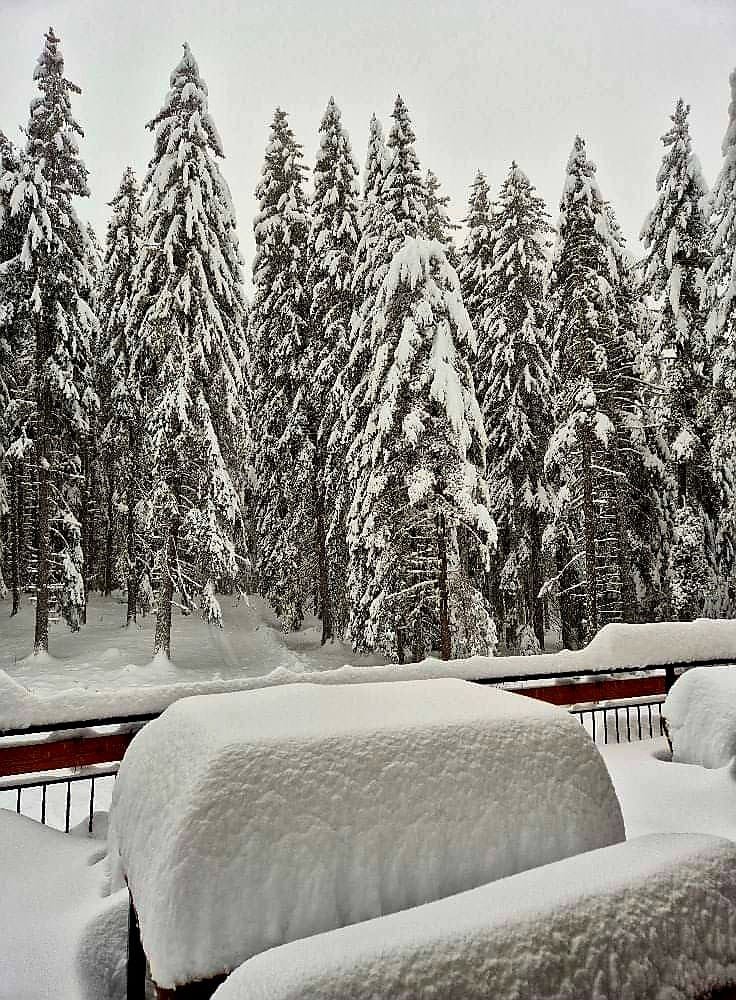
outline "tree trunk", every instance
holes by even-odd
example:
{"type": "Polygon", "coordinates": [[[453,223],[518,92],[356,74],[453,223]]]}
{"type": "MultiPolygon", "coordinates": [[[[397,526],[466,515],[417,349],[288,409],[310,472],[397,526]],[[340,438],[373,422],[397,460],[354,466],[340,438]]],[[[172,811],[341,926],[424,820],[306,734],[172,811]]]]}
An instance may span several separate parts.
{"type": "Polygon", "coordinates": [[[397,624],[395,630],[397,650],[397,660],[399,664],[404,664],[405,660],[403,634],[401,627],[397,624]]]}
{"type": "Polygon", "coordinates": [[[557,571],[559,579],[559,604],[561,631],[561,639],[563,647],[567,649],[573,649],[577,647],[575,631],[575,616],[573,610],[573,602],[569,593],[573,575],[569,567],[571,556],[570,550],[565,540],[561,539],[557,545],[555,554],[557,571]]]}
{"type": "Polygon", "coordinates": [[[586,640],[591,638],[598,632],[598,600],[596,546],[596,513],[594,504],[591,449],[587,427],[583,432],[582,449],[582,484],[584,549],[586,574],[585,584],[587,621],[586,626],[586,640]]]}
{"type": "Polygon", "coordinates": [[[529,516],[530,532],[529,594],[529,617],[533,624],[533,630],[541,650],[544,651],[545,639],[544,608],[542,600],[539,595],[542,585],[541,551],[542,545],[538,516],[536,511],[531,511],[529,516]]]}
{"type": "Polygon", "coordinates": [[[13,461],[10,469],[11,506],[9,522],[10,542],[10,568],[12,599],[11,617],[16,615],[20,611],[21,593],[20,571],[22,519],[20,509],[21,498],[19,480],[19,461],[13,461]]]}
{"type": "Polygon", "coordinates": [[[50,548],[50,453],[48,429],[50,408],[47,391],[41,390],[38,408],[38,436],[36,444],[38,487],[36,597],[34,654],[48,652],[49,644],[49,593],[51,553],[50,548]]]}
{"type": "Polygon", "coordinates": [[[83,481],[80,511],[81,545],[82,553],[82,576],[84,595],[84,603],[81,611],[80,620],[83,625],[87,623],[87,603],[89,588],[89,576],[91,556],[90,547],[89,476],[90,478],[89,441],[85,439],[82,450],[82,471],[83,481]]]}
{"type": "Polygon", "coordinates": [[[130,427],[129,432],[129,447],[131,458],[131,467],[126,488],[126,504],[127,508],[126,523],[127,592],[127,609],[126,624],[136,623],[137,617],[139,574],[139,568],[135,540],[135,512],[136,486],[138,481],[140,465],[139,458],[139,435],[130,427]]]}
{"type": "Polygon", "coordinates": [[[108,468],[107,487],[105,553],[103,590],[106,597],[110,596],[112,592],[113,576],[114,530],[114,481],[112,468],[108,468]]]}
{"type": "Polygon", "coordinates": [[[177,507],[176,511],[172,513],[167,530],[166,549],[158,600],[154,646],[154,656],[164,653],[169,660],[171,656],[171,632],[173,588],[172,568],[177,560],[178,533],[179,529],[178,496],[178,490],[173,490],[177,507]]]}
{"type": "Polygon", "coordinates": [[[318,561],[319,587],[319,613],[322,623],[322,630],[321,645],[333,639],[332,613],[328,574],[326,544],[326,534],[324,510],[324,490],[316,474],[315,477],[316,517],[316,537],[318,561]]]}
{"type": "Polygon", "coordinates": [[[437,516],[437,534],[439,561],[438,588],[439,592],[440,651],[442,660],[449,660],[451,656],[451,639],[449,613],[448,575],[447,558],[446,520],[444,513],[440,512],[437,516]]]}

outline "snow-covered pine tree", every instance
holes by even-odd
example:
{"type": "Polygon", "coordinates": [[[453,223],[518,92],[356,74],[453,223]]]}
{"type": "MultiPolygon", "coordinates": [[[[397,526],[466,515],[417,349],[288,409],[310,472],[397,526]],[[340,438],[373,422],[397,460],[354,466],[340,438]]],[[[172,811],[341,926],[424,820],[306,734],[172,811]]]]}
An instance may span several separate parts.
{"type": "MultiPolygon", "coordinates": [[[[344,429],[340,456],[344,455],[345,470],[340,481],[340,492],[336,505],[339,527],[347,539],[347,518],[362,470],[360,443],[371,408],[366,386],[372,374],[377,346],[374,328],[376,298],[394,257],[407,239],[425,235],[426,229],[426,193],[414,145],[415,137],[408,111],[401,96],[397,95],[392,114],[393,121],[385,147],[377,121],[372,122],[363,206],[363,229],[357,253],[353,285],[356,307],[351,326],[353,341],[347,368],[341,377],[344,429]]],[[[355,581],[356,567],[350,567],[347,597],[350,630],[357,634],[363,630],[368,607],[356,604],[355,596],[363,586],[355,581]]]]}
{"type": "MultiPolygon", "coordinates": [[[[128,167],[111,202],[112,216],[108,225],[100,291],[100,315],[102,344],[100,374],[103,425],[100,440],[106,487],[104,590],[109,594],[115,580],[123,581],[127,592],[126,624],[135,623],[138,603],[138,585],[144,568],[136,512],[142,493],[141,488],[144,396],[132,364],[137,348],[137,329],[130,325],[134,271],[141,252],[142,226],[139,186],[133,170],[128,167]],[[118,571],[118,551],[121,565],[118,571]]],[[[139,357],[136,366],[150,371],[150,361],[142,365],[139,357]]]]}
{"type": "Polygon", "coordinates": [[[495,281],[493,276],[496,206],[491,202],[489,185],[484,174],[478,170],[471,187],[467,217],[463,220],[468,233],[459,255],[458,275],[460,279],[464,302],[478,338],[478,352],[472,363],[478,401],[482,408],[488,385],[488,378],[493,348],[482,327],[482,318],[490,309],[489,291],[495,281]]]}
{"type": "Polygon", "coordinates": [[[254,296],[248,326],[252,366],[251,418],[256,483],[255,526],[256,574],[259,592],[269,600],[286,630],[298,628],[316,589],[317,575],[313,557],[315,550],[313,524],[297,524],[289,515],[298,504],[301,485],[309,479],[312,466],[310,451],[305,437],[306,417],[293,411],[302,373],[302,357],[308,341],[310,308],[307,281],[308,207],[303,185],[302,147],[297,143],[284,110],[276,108],[261,178],[255,191],[260,207],[254,223],[256,251],[253,267],[254,296]]]}
{"type": "MultiPolygon", "coordinates": [[[[104,474],[98,447],[99,429],[99,404],[90,414],[88,432],[82,444],[82,479],[80,483],[80,505],[79,514],[82,557],[82,574],[84,585],[85,603],[81,615],[82,625],[87,623],[87,602],[90,589],[101,589],[103,568],[99,559],[104,552],[104,526],[102,520],[105,489],[104,474]]],[[[91,224],[87,223],[85,228],[87,235],[87,267],[91,280],[90,288],[86,294],[88,305],[99,321],[99,288],[102,265],[102,255],[97,236],[91,224]]],[[[100,361],[100,336],[99,325],[91,345],[90,366],[90,377],[99,401],[100,361]]]]}
{"type": "MultiPolygon", "coordinates": [[[[714,402],[715,420],[713,430],[712,461],[720,496],[720,511],[717,540],[722,566],[722,576],[728,581],[736,563],[736,442],[736,68],[730,75],[731,99],[728,112],[729,120],[722,144],[723,162],[708,202],[710,213],[710,247],[712,262],[706,275],[704,303],[708,313],[706,329],[707,342],[715,357],[713,369],[715,391],[714,402]]],[[[732,593],[727,602],[732,605],[735,599],[732,593]]]]}
{"type": "Polygon", "coordinates": [[[551,533],[555,539],[558,556],[558,578],[564,642],[571,642],[572,627],[585,615],[585,635],[590,639],[604,624],[624,618],[625,573],[621,505],[621,447],[623,382],[628,375],[619,355],[618,243],[609,226],[609,214],[595,178],[595,165],[587,158],[584,141],[577,136],[568,164],[560,207],[557,237],[548,287],[554,373],[557,389],[553,430],[545,461],[556,486],[551,533]],[[576,598],[583,594],[584,609],[576,598]]]}
{"type": "Polygon", "coordinates": [[[93,281],[87,266],[90,250],[86,229],[77,216],[72,199],[88,196],[87,172],[79,153],[77,138],[83,134],[72,113],[70,95],[80,89],[65,78],[59,39],[50,27],[33,76],[40,93],[32,102],[25,153],[12,199],[13,213],[27,211],[29,216],[21,258],[31,284],[31,322],[35,338],[35,403],[33,447],[38,487],[37,518],[35,653],[48,651],[50,611],[56,602],[68,624],[77,629],[85,602],[82,574],[81,530],[78,517],[82,446],[89,429],[89,415],[97,403],[91,384],[91,347],[97,335],[98,323],[88,303],[93,281]]]}
{"type": "Polygon", "coordinates": [[[21,255],[28,218],[28,210],[13,212],[12,196],[20,173],[20,153],[0,131],[0,448],[2,452],[0,463],[0,511],[2,515],[3,536],[0,550],[5,566],[4,573],[0,571],[0,591],[4,592],[6,583],[12,594],[11,617],[19,612],[22,592],[27,584],[27,506],[35,502],[27,488],[28,468],[27,458],[30,448],[28,426],[33,410],[30,400],[32,389],[30,381],[33,362],[28,303],[32,289],[21,261],[21,255]]]}
{"type": "Polygon", "coordinates": [[[552,403],[550,348],[546,326],[545,279],[550,227],[544,203],[523,171],[513,162],[501,189],[494,226],[496,239],[491,278],[493,292],[489,309],[480,317],[478,334],[493,344],[483,413],[488,439],[488,475],[492,514],[499,530],[497,561],[498,585],[503,604],[502,618],[506,626],[506,646],[518,648],[523,632],[531,626],[539,648],[544,649],[543,607],[540,597],[543,582],[542,535],[551,510],[544,473],[544,454],[549,440],[552,403]]]}
{"type": "Polygon", "coordinates": [[[457,251],[454,243],[453,232],[461,229],[460,225],[452,222],[447,209],[450,201],[449,195],[441,194],[441,183],[432,170],[428,169],[424,177],[425,193],[425,205],[427,218],[426,227],[426,234],[429,239],[438,240],[443,246],[450,263],[457,269],[457,251]]]}
{"type": "Polygon", "coordinates": [[[150,484],[144,502],[145,528],[155,544],[154,572],[159,579],[154,653],[170,656],[172,603],[177,592],[185,612],[198,605],[205,622],[222,625],[222,614],[215,592],[232,588],[242,572],[244,524],[240,498],[230,471],[243,459],[237,454],[244,420],[242,367],[245,303],[233,205],[217,160],[224,157],[222,143],[208,108],[208,90],[187,43],[182,58],[170,76],[170,87],[160,112],[147,126],[154,134],[154,152],[146,174],[142,242],[126,335],[132,351],[129,376],[144,394],[144,417],[150,484]]]}
{"type": "Polygon", "coordinates": [[[320,126],[320,143],[313,175],[314,183],[308,250],[309,267],[307,277],[311,304],[310,329],[301,358],[298,389],[294,410],[295,416],[302,415],[312,457],[311,477],[299,494],[299,502],[290,515],[300,527],[312,520],[317,553],[319,603],[318,612],[322,622],[322,642],[333,638],[331,568],[328,563],[327,532],[333,513],[327,491],[327,455],[332,432],[340,418],[333,392],[338,376],[346,364],[350,348],[350,324],[353,307],[352,281],[355,255],[359,237],[358,200],[358,169],[353,156],[349,137],[342,123],[340,111],[331,97],[320,126]]]}
{"type": "Polygon", "coordinates": [[[376,650],[402,663],[407,648],[416,661],[438,648],[443,658],[492,651],[496,634],[484,599],[459,557],[458,532],[466,528],[475,540],[477,564],[487,567],[489,546],[495,541],[495,527],[488,511],[488,495],[484,475],[486,440],[467,357],[474,348],[474,334],[461,297],[459,282],[439,242],[408,236],[395,254],[377,295],[373,328],[375,366],[363,383],[369,417],[353,452],[356,489],[349,520],[351,611],[350,636],[357,649],[376,650]]]}
{"type": "MultiPolygon", "coordinates": [[[[663,429],[679,506],[691,508],[687,518],[680,517],[678,523],[689,523],[684,533],[673,524],[672,593],[672,614],[677,618],[692,618],[692,606],[682,606],[677,595],[688,591],[688,583],[681,577],[686,561],[675,552],[680,543],[691,552],[692,521],[701,520],[710,572],[715,572],[716,560],[713,543],[713,524],[716,513],[716,495],[710,457],[712,429],[712,373],[710,352],[705,333],[705,315],[700,302],[707,263],[707,227],[704,205],[707,188],[697,156],[693,153],[688,122],[689,107],[680,99],[671,118],[672,127],[662,138],[666,150],[657,178],[657,198],[640,234],[647,252],[642,265],[642,291],[648,298],[651,310],[650,335],[647,351],[650,367],[659,367],[661,374],[661,393],[656,415],[663,429]]],[[[704,601],[712,589],[712,579],[699,579],[699,591],[704,601]]]]}
{"type": "Polygon", "coordinates": [[[347,586],[348,560],[346,536],[346,520],[353,496],[347,460],[347,455],[366,417],[358,405],[358,388],[372,362],[370,355],[370,324],[380,268],[373,269],[374,260],[385,263],[387,252],[381,241],[387,237],[388,222],[383,197],[383,187],[389,160],[380,121],[374,114],[371,119],[362,194],[359,204],[359,241],[355,251],[350,287],[352,310],[348,329],[345,358],[335,362],[335,379],[325,417],[331,427],[326,458],[325,477],[326,508],[330,511],[327,544],[332,586],[331,603],[336,634],[343,635],[346,631],[349,614],[347,586]]]}

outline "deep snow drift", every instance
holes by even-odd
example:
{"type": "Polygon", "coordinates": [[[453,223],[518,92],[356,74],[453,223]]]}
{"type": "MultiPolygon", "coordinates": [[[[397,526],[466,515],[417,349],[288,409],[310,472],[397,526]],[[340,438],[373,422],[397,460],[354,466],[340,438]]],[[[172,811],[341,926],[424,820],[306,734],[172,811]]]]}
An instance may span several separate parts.
{"type": "Polygon", "coordinates": [[[215,992],[216,1000],[391,1000],[421,997],[461,997],[465,1000],[557,1000],[561,997],[640,1000],[690,1000],[715,986],[736,983],[736,844],[707,837],[662,835],[632,841],[568,859],[414,909],[286,945],[250,959],[215,992]]]}
{"type": "Polygon", "coordinates": [[[736,755],[736,667],[720,666],[705,668],[693,668],[681,676],[671,688],[663,708],[663,714],[666,718],[672,743],[674,761],[700,765],[707,768],[720,768],[726,766],[736,755]]]}
{"type": "Polygon", "coordinates": [[[507,692],[451,680],[345,686],[295,685],[243,694],[180,700],[135,737],[120,768],[113,799],[111,850],[117,848],[134,897],[154,980],[165,988],[234,968],[251,955],[284,942],[442,897],[527,868],[619,841],[624,834],[620,809],[603,761],[580,724],[564,711],[507,692]]]}
{"type": "Polygon", "coordinates": [[[0,1000],[123,1000],[125,993],[125,971],[128,900],[124,890],[106,896],[108,881],[104,845],[81,837],[64,834],[0,808],[0,1000]]]}

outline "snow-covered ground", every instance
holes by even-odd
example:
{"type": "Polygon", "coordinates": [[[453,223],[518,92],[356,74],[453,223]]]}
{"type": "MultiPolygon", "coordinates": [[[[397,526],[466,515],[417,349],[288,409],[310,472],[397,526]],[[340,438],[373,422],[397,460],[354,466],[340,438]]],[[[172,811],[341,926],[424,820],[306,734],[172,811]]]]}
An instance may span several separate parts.
{"type": "Polygon", "coordinates": [[[256,596],[236,604],[223,600],[225,629],[207,626],[196,616],[174,616],[172,660],[151,658],[154,619],[150,616],[132,628],[123,628],[124,608],[121,600],[94,597],[89,607],[88,624],[75,634],[58,624],[53,631],[50,656],[29,656],[33,627],[31,606],[27,604],[18,617],[3,619],[0,603],[0,728],[158,712],[177,699],[192,695],[251,689],[303,681],[338,684],[384,680],[398,681],[432,677],[476,678],[578,673],[599,673],[614,668],[736,657],[736,620],[698,620],[694,622],[606,626],[585,649],[521,657],[473,657],[445,662],[430,658],[418,664],[380,665],[378,658],[358,657],[347,645],[337,642],[320,645],[320,624],[312,618],[299,633],[284,634],[271,610],[256,596]]]}
{"type": "Polygon", "coordinates": [[[720,769],[707,769],[700,766],[672,762],[666,739],[662,738],[599,747],[613,781],[623,812],[627,838],[655,832],[695,832],[717,835],[736,841],[736,761],[720,769]]]}

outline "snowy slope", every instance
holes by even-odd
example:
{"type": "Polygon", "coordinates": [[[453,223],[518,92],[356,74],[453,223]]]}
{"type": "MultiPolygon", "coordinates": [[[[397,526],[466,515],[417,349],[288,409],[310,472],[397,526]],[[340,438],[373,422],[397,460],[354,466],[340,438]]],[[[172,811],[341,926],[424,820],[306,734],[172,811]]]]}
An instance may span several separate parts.
{"type": "Polygon", "coordinates": [[[667,721],[672,742],[674,760],[683,763],[698,764],[708,768],[720,768],[726,766],[736,755],[736,667],[722,666],[711,668],[697,668],[690,670],[679,678],[670,691],[663,708],[663,713],[667,721]]]}
{"type": "Polygon", "coordinates": [[[429,682],[324,687],[301,685],[237,695],[182,700],[135,736],[122,763],[113,796],[111,851],[117,848],[135,900],[154,981],[169,987],[234,968],[252,954],[297,938],[439,898],[524,869],[623,839],[620,809],[603,762],[581,726],[565,712],[510,693],[449,680],[429,682]]]}
{"type": "Polygon", "coordinates": [[[125,993],[125,959],[128,902],[125,890],[105,896],[108,882],[99,842],[61,833],[0,808],[0,1000],[123,1000],[125,993]]]}
{"type": "Polygon", "coordinates": [[[651,1000],[655,997],[688,1000],[714,986],[736,982],[736,845],[712,837],[671,835],[644,838],[572,858],[404,912],[285,945],[250,959],[217,990],[215,1000],[415,1000],[441,997],[468,1000],[553,1000],[590,997],[596,1000],[651,1000]]]}
{"type": "Polygon", "coordinates": [[[194,617],[175,619],[173,661],[151,660],[153,618],[144,619],[141,628],[121,629],[121,607],[112,601],[96,598],[90,610],[90,624],[74,635],[59,627],[51,645],[56,658],[25,657],[32,629],[27,608],[22,616],[0,623],[0,728],[157,712],[180,698],[199,694],[249,690],[298,682],[341,684],[448,677],[471,679],[546,673],[595,672],[618,667],[736,657],[736,620],[700,620],[693,622],[606,626],[584,650],[523,657],[476,657],[447,661],[428,659],[418,664],[378,665],[376,659],[357,657],[347,646],[336,642],[321,646],[315,621],[299,632],[285,636],[267,606],[259,599],[226,610],[225,630],[206,626],[194,617]]]}

